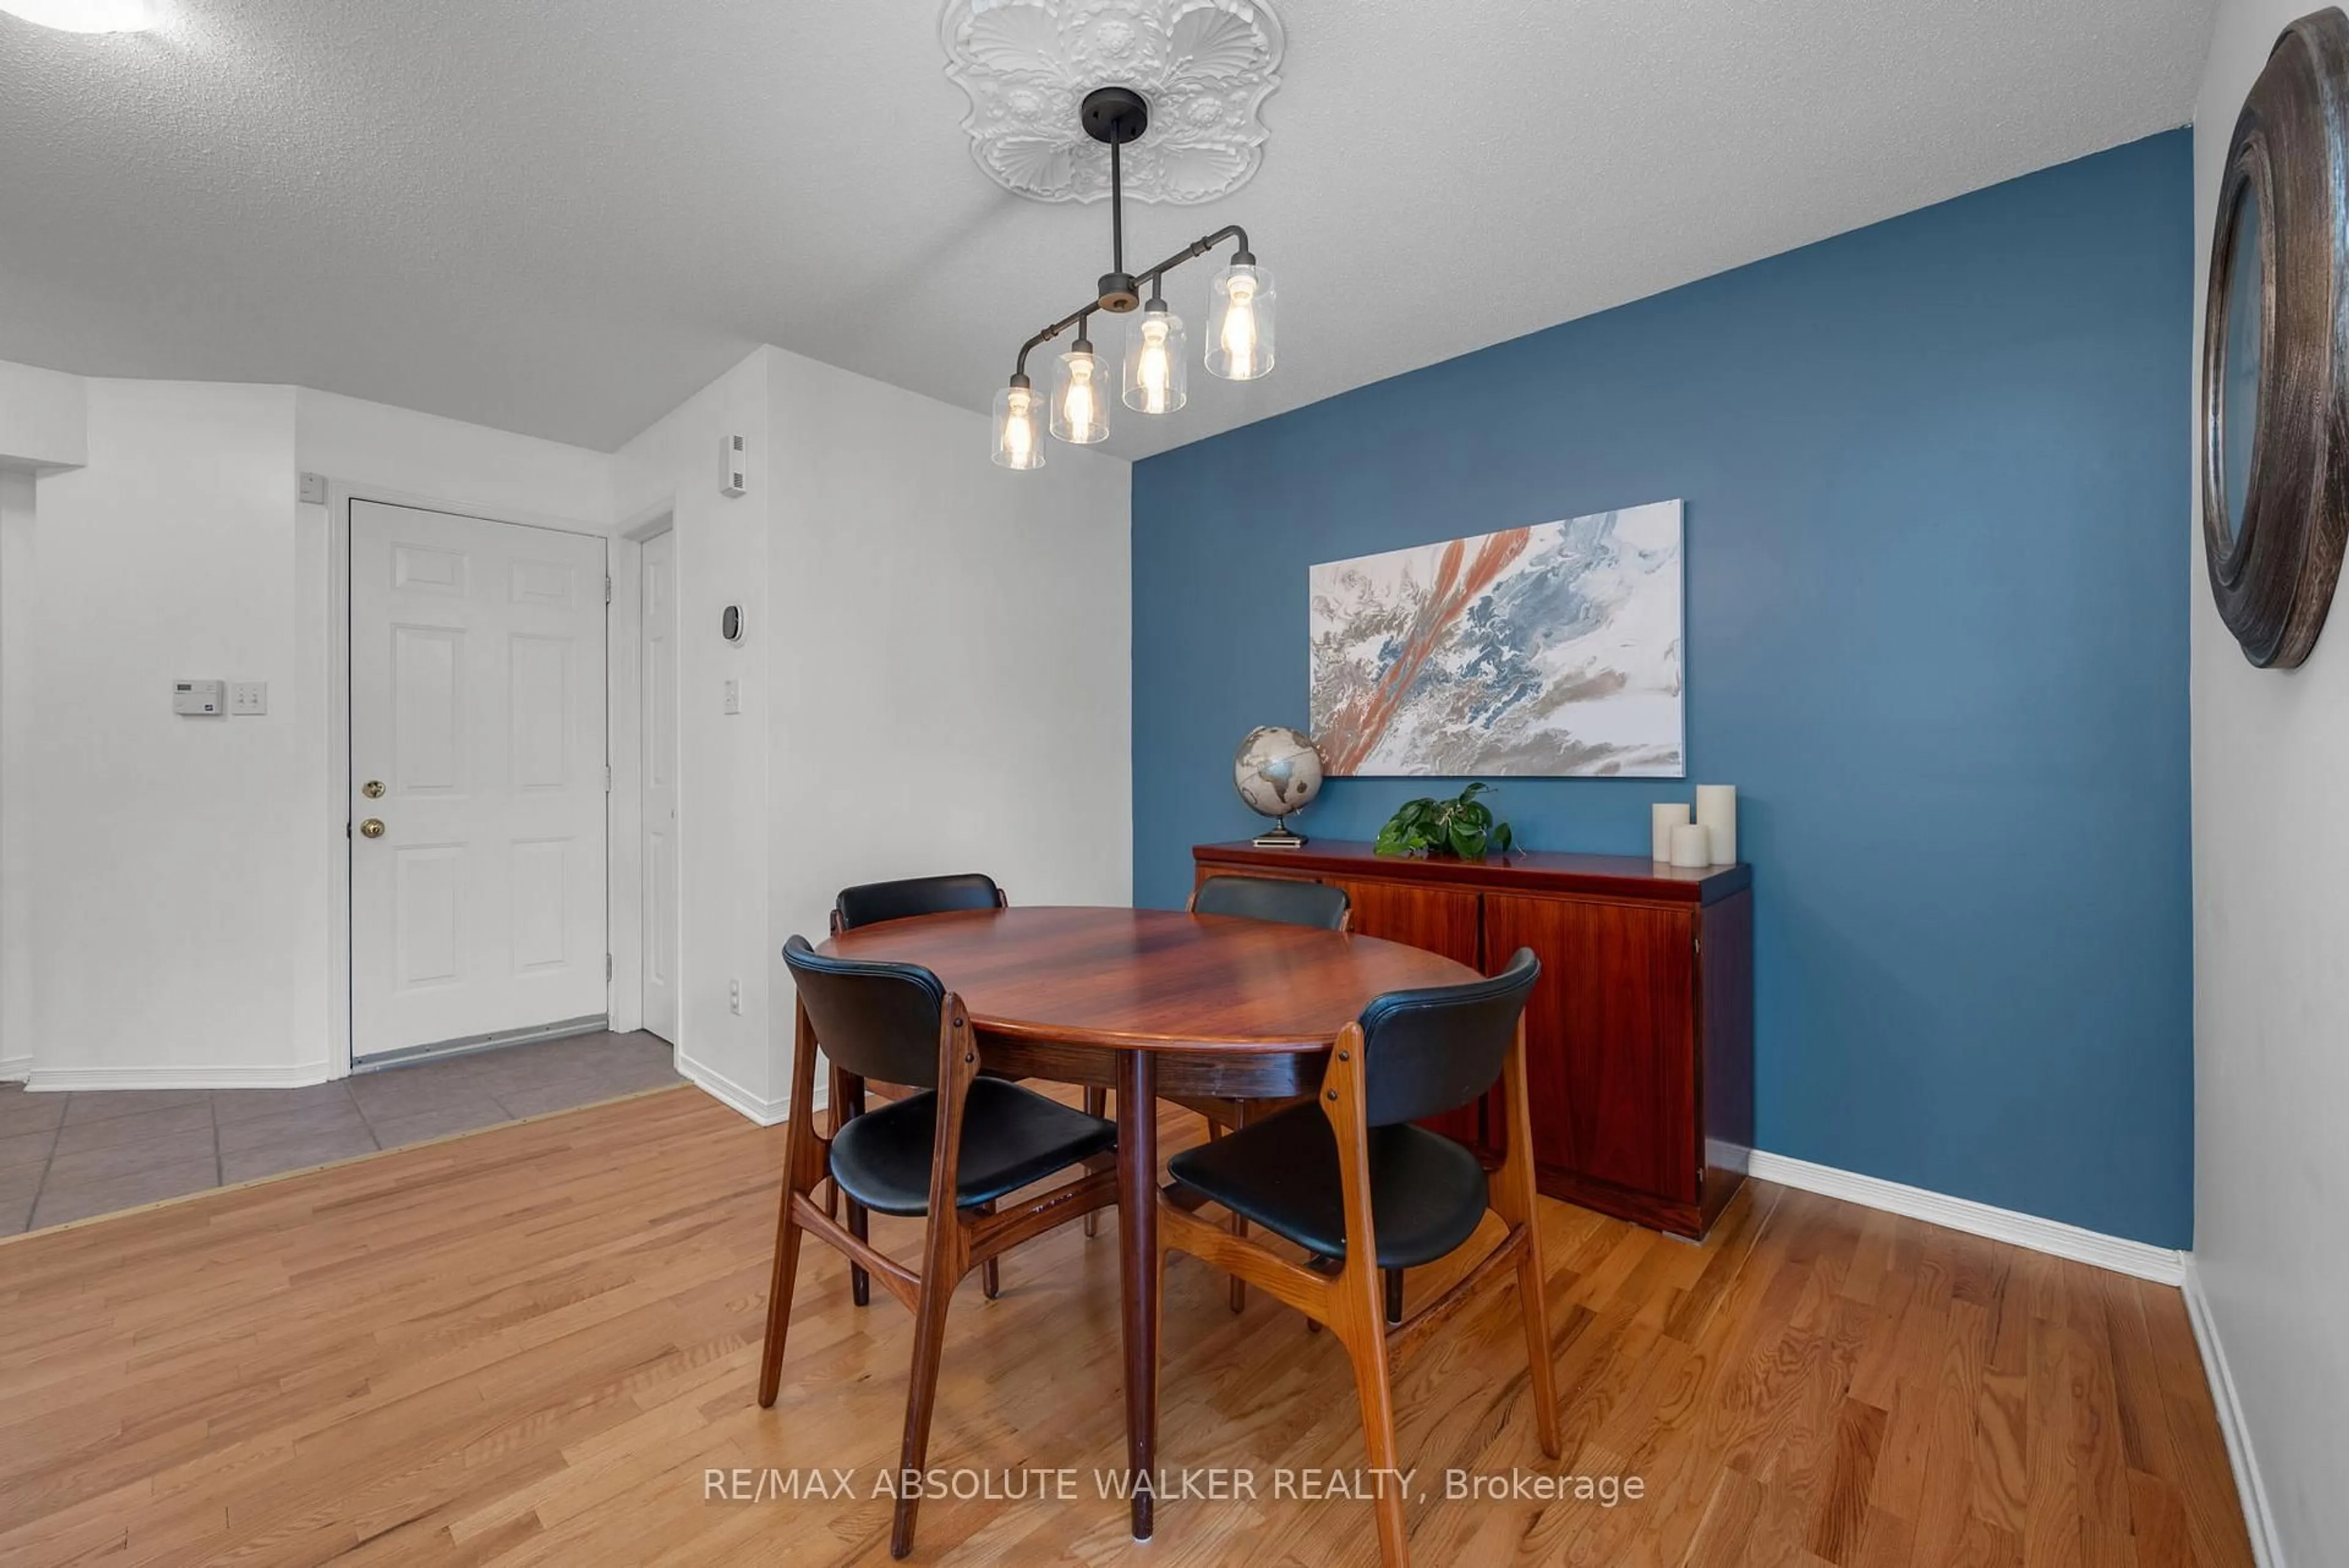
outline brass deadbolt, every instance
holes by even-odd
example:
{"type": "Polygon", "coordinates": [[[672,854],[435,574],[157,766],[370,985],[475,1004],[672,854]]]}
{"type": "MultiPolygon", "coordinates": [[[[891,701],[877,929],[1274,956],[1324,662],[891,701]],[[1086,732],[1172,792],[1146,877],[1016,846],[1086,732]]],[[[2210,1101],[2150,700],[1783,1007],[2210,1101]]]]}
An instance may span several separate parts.
{"type": "Polygon", "coordinates": [[[386,792],[386,785],[380,779],[371,779],[365,782],[361,788],[362,794],[370,799],[382,798],[386,792]]]}

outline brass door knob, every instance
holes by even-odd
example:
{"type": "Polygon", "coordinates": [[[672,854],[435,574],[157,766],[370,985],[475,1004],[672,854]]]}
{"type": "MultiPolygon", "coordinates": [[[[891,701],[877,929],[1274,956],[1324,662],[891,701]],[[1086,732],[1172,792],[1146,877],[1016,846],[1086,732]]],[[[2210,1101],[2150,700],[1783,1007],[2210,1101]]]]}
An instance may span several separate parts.
{"type": "Polygon", "coordinates": [[[386,785],[380,779],[369,779],[361,786],[361,792],[365,797],[371,799],[382,798],[386,792],[386,785]]]}
{"type": "Polygon", "coordinates": [[[362,836],[371,839],[380,838],[386,832],[386,825],[380,819],[369,818],[359,823],[359,830],[362,836]]]}

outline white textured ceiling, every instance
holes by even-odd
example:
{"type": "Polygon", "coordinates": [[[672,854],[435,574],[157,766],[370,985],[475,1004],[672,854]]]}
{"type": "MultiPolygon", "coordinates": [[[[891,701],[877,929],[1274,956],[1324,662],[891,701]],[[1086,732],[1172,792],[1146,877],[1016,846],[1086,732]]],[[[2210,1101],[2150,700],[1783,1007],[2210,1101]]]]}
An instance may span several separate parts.
{"type": "MultiPolygon", "coordinates": [[[[144,37],[70,37],[0,15],[0,356],[89,374],[295,382],[601,449],[616,447],[762,341],[978,409],[986,407],[1026,333],[1081,302],[1108,259],[1105,208],[1040,206],[1003,192],[975,168],[926,0],[164,0],[165,30],[144,37]]],[[[1149,261],[1226,222],[1242,222],[1280,284],[1279,368],[1266,381],[1235,386],[1193,370],[1191,406],[1161,420],[1123,413],[1108,449],[1135,457],[2186,121],[2211,22],[2208,0],[1278,0],[1289,43],[1261,172],[1236,196],[1201,207],[1131,210],[1129,261],[1149,261]]],[[[1199,326],[1209,262],[1177,274],[1170,297],[1199,326]]]]}

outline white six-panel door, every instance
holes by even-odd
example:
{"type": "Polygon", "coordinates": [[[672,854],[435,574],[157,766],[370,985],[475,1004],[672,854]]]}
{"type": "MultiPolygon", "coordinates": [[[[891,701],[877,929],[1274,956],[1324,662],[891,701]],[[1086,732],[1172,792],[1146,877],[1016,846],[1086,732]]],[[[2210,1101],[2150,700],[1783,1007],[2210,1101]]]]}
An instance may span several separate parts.
{"type": "Polygon", "coordinates": [[[677,975],[678,944],[678,727],[677,606],[674,531],[649,538],[642,547],[643,757],[643,1022],[646,1029],[675,1044],[679,1004],[677,975]]]}
{"type": "Polygon", "coordinates": [[[351,811],[352,1052],[354,1058],[596,1017],[606,1011],[605,543],[601,538],[357,500],[351,504],[351,811]]]}

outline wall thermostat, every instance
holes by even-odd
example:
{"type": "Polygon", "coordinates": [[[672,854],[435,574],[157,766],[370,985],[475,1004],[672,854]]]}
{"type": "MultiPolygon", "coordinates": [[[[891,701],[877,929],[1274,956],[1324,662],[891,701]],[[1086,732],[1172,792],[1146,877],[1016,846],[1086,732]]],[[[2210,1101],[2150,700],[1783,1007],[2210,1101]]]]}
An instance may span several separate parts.
{"type": "Polygon", "coordinates": [[[742,612],[739,605],[727,605],[721,614],[721,634],[728,643],[740,643],[743,634],[742,612]]]}
{"type": "Polygon", "coordinates": [[[226,713],[225,683],[221,680],[183,680],[175,681],[173,688],[173,712],[180,715],[193,716],[215,716],[226,713]]]}
{"type": "Polygon", "coordinates": [[[721,438],[721,493],[731,498],[746,494],[748,487],[747,437],[733,433],[721,438]]]}

